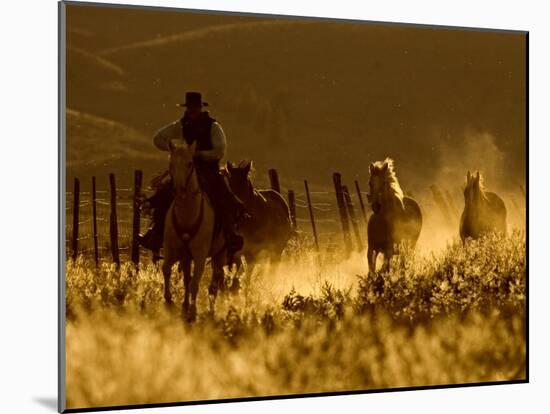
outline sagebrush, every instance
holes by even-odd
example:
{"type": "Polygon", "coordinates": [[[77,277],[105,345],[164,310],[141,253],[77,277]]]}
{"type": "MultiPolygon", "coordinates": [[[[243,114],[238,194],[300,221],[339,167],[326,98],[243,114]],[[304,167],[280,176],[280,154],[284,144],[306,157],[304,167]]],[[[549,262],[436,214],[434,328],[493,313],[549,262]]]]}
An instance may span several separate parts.
{"type": "MultiPolygon", "coordinates": [[[[151,264],[143,265],[139,272],[129,262],[117,269],[115,265],[105,262],[96,270],[93,262],[83,257],[67,262],[67,404],[71,408],[304,393],[508,380],[525,378],[525,329],[526,249],[524,232],[514,231],[507,237],[489,236],[481,240],[450,244],[440,253],[423,256],[407,250],[392,259],[389,272],[366,274],[362,255],[345,260],[316,256],[304,242],[296,241],[280,266],[266,265],[239,280],[239,291],[220,296],[214,315],[207,311],[206,289],[208,274],[202,280],[198,320],[193,326],[182,322],[179,307],[167,308],[163,302],[163,280],[159,269],[151,264]]],[[[175,302],[182,303],[182,277],[173,277],[171,286],[175,302]]]]}

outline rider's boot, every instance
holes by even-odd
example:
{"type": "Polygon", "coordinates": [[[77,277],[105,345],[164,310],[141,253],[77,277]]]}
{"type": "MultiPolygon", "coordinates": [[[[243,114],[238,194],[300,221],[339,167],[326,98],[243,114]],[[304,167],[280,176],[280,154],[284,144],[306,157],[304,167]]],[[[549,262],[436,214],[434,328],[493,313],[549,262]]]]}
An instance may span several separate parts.
{"type": "Polygon", "coordinates": [[[150,227],[146,233],[138,235],[138,240],[140,245],[147,249],[152,251],[154,255],[154,259],[160,258],[159,253],[162,246],[163,238],[163,228],[159,225],[155,223],[152,227],[150,227]]]}

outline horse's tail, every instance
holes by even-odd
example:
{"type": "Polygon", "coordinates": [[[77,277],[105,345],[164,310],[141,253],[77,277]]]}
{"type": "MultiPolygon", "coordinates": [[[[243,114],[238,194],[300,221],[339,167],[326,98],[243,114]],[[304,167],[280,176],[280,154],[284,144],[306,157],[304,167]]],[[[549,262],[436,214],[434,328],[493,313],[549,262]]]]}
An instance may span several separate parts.
{"type": "Polygon", "coordinates": [[[262,238],[266,240],[266,247],[269,246],[272,258],[279,259],[288,242],[293,236],[293,231],[289,207],[285,199],[278,192],[271,190],[259,190],[260,194],[265,198],[266,202],[263,206],[262,213],[264,216],[262,222],[270,223],[258,230],[264,232],[262,238]]]}
{"type": "Polygon", "coordinates": [[[403,199],[407,221],[407,235],[409,239],[415,243],[418,239],[420,235],[421,229],[423,224],[423,220],[422,211],[417,201],[410,197],[406,196],[403,199]]]}
{"type": "Polygon", "coordinates": [[[262,190],[258,192],[265,198],[267,205],[267,209],[270,214],[274,214],[273,218],[277,220],[278,224],[281,226],[281,230],[288,230],[289,234],[292,228],[292,223],[290,215],[290,210],[289,206],[287,202],[281,194],[273,190],[262,190]]]}
{"type": "Polygon", "coordinates": [[[495,193],[491,192],[486,192],[485,194],[487,198],[489,207],[494,217],[494,226],[496,230],[506,234],[506,227],[507,210],[504,202],[502,198],[495,193]]]}

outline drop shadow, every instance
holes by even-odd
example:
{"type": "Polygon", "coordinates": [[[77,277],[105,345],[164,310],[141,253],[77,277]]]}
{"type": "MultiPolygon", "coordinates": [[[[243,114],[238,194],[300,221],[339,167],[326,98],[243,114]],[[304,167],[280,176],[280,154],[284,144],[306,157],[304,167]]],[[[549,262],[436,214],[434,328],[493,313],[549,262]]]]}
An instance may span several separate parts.
{"type": "Polygon", "coordinates": [[[57,412],[57,398],[55,397],[33,397],[33,401],[54,412],[57,412]]]}

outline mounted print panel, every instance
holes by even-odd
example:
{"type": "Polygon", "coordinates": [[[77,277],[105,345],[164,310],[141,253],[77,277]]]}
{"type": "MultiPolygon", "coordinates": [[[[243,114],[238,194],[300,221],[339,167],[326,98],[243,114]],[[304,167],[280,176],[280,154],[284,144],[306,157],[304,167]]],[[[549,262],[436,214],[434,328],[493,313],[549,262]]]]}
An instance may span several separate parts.
{"type": "Polygon", "coordinates": [[[526,268],[527,76],[528,33],[523,32],[204,11],[62,2],[60,6],[61,263],[60,276],[60,410],[74,411],[94,409],[174,405],[201,402],[341,394],[388,390],[527,382],[526,268]]]}

